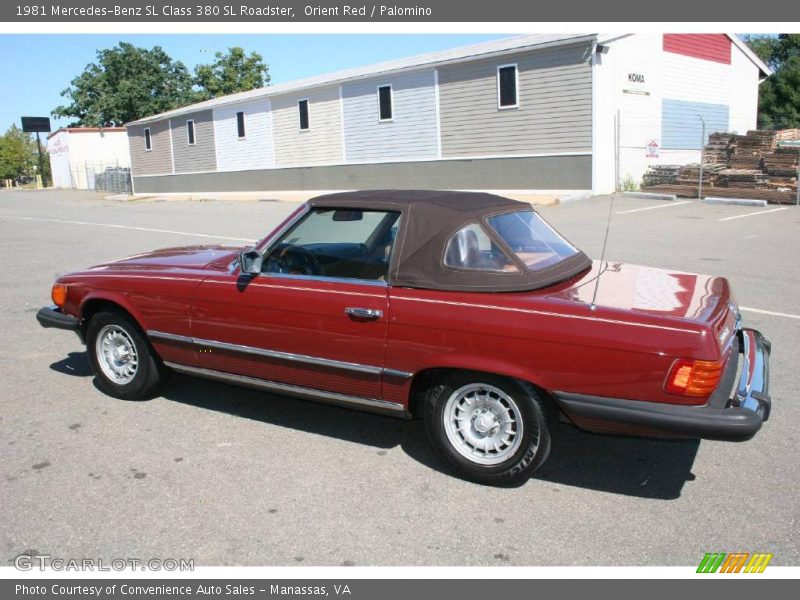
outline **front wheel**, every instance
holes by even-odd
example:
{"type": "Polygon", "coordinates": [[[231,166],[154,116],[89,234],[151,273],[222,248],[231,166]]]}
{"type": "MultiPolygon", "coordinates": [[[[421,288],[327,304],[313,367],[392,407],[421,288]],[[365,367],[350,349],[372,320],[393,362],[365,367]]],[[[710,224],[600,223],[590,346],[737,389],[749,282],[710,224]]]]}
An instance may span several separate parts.
{"type": "Polygon", "coordinates": [[[424,416],[426,432],[430,443],[440,458],[467,479],[493,485],[511,484],[523,481],[544,463],[550,453],[557,424],[555,410],[527,383],[481,373],[453,373],[434,383],[424,394],[424,416]]]}
{"type": "Polygon", "coordinates": [[[168,375],[168,370],[156,355],[136,324],[125,315],[115,312],[100,312],[92,317],[87,328],[87,347],[91,365],[98,387],[107,395],[126,400],[142,400],[152,397],[161,388],[168,375]]]}

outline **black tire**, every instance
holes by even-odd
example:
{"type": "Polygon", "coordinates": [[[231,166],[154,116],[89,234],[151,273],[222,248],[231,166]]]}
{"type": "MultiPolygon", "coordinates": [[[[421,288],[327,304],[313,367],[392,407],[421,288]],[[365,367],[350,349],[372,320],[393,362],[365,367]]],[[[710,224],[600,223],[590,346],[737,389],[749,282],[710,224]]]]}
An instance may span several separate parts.
{"type": "MultiPolygon", "coordinates": [[[[550,401],[539,394],[532,385],[522,381],[476,372],[453,372],[434,382],[424,393],[422,400],[423,404],[425,429],[429,442],[440,459],[455,470],[460,476],[473,481],[490,485],[511,485],[523,482],[546,461],[552,449],[558,424],[557,412],[550,401]],[[513,444],[509,444],[509,457],[496,464],[480,464],[462,454],[448,435],[445,423],[445,412],[448,402],[455,392],[473,385],[482,385],[494,387],[505,393],[515,404],[520,418],[522,433],[517,449],[512,452],[513,444]]],[[[464,436],[455,432],[454,437],[464,440],[464,436]]],[[[487,455],[489,460],[499,460],[487,455]]],[[[467,448],[462,442],[462,449],[467,448]]]]}
{"type": "Polygon", "coordinates": [[[146,400],[156,395],[168,378],[169,370],[156,354],[139,327],[131,318],[121,312],[108,311],[95,314],[89,322],[87,329],[87,349],[93,374],[98,388],[105,393],[113,397],[125,400],[146,400]],[[133,343],[138,361],[134,376],[125,383],[118,383],[106,374],[100,364],[102,357],[98,356],[98,335],[109,326],[114,326],[124,331],[133,343]]]}

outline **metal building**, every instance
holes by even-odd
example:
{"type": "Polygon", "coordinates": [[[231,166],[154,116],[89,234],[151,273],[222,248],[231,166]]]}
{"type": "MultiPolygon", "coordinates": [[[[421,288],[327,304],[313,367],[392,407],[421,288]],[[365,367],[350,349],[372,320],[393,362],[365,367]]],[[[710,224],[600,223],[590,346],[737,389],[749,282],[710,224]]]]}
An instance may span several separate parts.
{"type": "Polygon", "coordinates": [[[222,97],[128,123],[128,129],[135,193],[330,190],[377,188],[474,189],[536,193],[611,192],[623,176],[639,179],[650,164],[700,155],[703,120],[706,134],[719,130],[745,131],[756,127],[758,83],[771,72],[734,34],[682,35],[632,34],[536,34],[411,57],[222,97]]]}

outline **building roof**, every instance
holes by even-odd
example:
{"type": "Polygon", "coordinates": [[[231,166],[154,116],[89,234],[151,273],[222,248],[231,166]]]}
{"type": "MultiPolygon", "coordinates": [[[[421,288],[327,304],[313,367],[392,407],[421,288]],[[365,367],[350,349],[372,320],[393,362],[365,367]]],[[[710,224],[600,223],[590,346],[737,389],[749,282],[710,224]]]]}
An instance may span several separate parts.
{"type": "Polygon", "coordinates": [[[123,126],[121,127],[62,127],[51,133],[46,137],[49,139],[57,134],[62,132],[75,133],[87,133],[110,132],[125,132],[127,129],[123,126]]]}
{"type": "Polygon", "coordinates": [[[150,116],[128,123],[128,125],[137,125],[245,101],[269,97],[310,88],[370,77],[384,73],[410,70],[459,62],[467,60],[504,54],[525,49],[541,48],[593,40],[597,34],[538,34],[519,36],[418,55],[340,71],[294,81],[278,84],[220,97],[150,116]]]}
{"type": "Polygon", "coordinates": [[[755,54],[745,41],[740,38],[737,34],[726,34],[737,47],[754,63],[765,76],[769,76],[773,74],[773,70],[755,54]]]}
{"type": "MultiPolygon", "coordinates": [[[[402,217],[389,268],[389,284],[403,287],[455,291],[488,292],[509,292],[534,290],[550,286],[575,276],[591,267],[591,260],[581,251],[547,266],[534,270],[515,258],[515,253],[488,223],[487,218],[501,214],[533,210],[530,204],[487,193],[451,191],[402,190],[370,190],[364,191],[334,193],[313,198],[307,202],[312,209],[379,210],[400,212],[402,217]],[[444,264],[452,238],[466,226],[476,224],[508,258],[518,263],[513,271],[500,270],[492,265],[484,269],[460,268],[444,264]]],[[[477,237],[472,245],[477,252],[477,237]]]]}

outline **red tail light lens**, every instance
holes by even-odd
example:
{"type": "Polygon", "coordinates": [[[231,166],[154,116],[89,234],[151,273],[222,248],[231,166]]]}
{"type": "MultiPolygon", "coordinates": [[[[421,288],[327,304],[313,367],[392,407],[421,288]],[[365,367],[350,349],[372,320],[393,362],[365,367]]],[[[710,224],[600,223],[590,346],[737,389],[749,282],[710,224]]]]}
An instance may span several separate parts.
{"type": "Polygon", "coordinates": [[[724,361],[712,361],[677,359],[671,367],[664,386],[666,392],[691,397],[707,397],[716,389],[719,383],[724,365],[724,361]]]}

